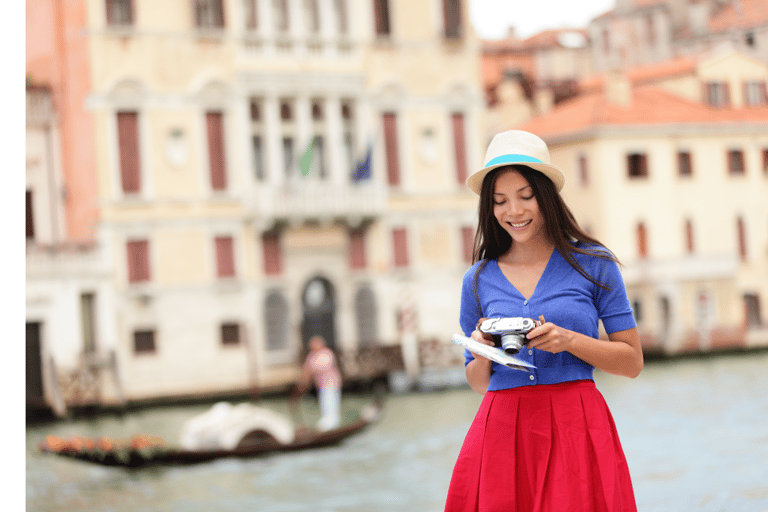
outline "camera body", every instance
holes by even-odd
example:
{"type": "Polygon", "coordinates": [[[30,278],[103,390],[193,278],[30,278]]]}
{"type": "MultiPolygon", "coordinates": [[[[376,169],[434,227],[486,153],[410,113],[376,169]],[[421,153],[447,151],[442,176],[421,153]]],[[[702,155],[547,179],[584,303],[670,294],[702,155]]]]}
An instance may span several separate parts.
{"type": "Polygon", "coordinates": [[[484,320],[479,328],[480,331],[495,336],[500,336],[501,340],[501,348],[508,354],[517,354],[527,342],[525,335],[537,326],[536,321],[530,318],[520,317],[499,317],[484,320]]]}

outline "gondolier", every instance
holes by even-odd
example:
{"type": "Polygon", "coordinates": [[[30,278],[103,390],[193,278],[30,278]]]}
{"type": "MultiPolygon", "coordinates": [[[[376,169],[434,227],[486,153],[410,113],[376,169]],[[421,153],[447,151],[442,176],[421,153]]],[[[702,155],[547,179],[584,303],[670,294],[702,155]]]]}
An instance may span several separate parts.
{"type": "Polygon", "coordinates": [[[318,430],[325,431],[336,428],[340,423],[341,375],[339,371],[333,351],[326,346],[325,340],[322,336],[316,335],[309,339],[309,347],[310,351],[303,365],[301,378],[296,387],[293,398],[298,398],[314,381],[318,394],[318,398],[321,411],[321,417],[317,425],[318,430]]]}

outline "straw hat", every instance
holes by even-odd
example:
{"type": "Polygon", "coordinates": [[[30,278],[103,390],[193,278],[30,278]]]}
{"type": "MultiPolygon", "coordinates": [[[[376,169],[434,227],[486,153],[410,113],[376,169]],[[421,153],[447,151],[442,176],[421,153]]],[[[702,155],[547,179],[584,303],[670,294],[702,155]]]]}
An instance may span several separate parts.
{"type": "Polygon", "coordinates": [[[467,178],[466,183],[471,190],[480,196],[484,177],[492,170],[499,167],[518,164],[523,165],[541,172],[551,180],[559,192],[562,188],[565,180],[564,175],[560,169],[550,163],[549,151],[544,141],[537,136],[528,132],[516,130],[511,130],[495,135],[488,147],[484,161],[484,167],[467,178]]]}

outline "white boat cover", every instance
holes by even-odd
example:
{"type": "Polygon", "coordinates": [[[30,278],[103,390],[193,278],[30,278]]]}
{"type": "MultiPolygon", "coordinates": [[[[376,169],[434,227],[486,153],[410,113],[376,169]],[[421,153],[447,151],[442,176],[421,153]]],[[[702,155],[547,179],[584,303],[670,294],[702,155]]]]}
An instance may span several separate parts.
{"type": "Polygon", "coordinates": [[[283,415],[271,410],[244,403],[233,405],[227,402],[221,402],[214,405],[211,409],[184,422],[181,429],[180,444],[183,449],[192,450],[234,449],[247,434],[257,430],[261,430],[271,435],[282,444],[288,444],[294,441],[295,430],[291,421],[283,415]]]}

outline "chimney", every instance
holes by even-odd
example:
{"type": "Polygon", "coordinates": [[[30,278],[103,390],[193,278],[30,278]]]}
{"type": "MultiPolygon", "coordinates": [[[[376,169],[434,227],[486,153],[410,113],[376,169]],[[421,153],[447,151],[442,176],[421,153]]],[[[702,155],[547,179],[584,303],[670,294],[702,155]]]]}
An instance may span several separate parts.
{"type": "Polygon", "coordinates": [[[608,101],[613,104],[627,109],[631,104],[632,88],[630,81],[621,70],[610,70],[605,73],[605,94],[608,101]]]}

